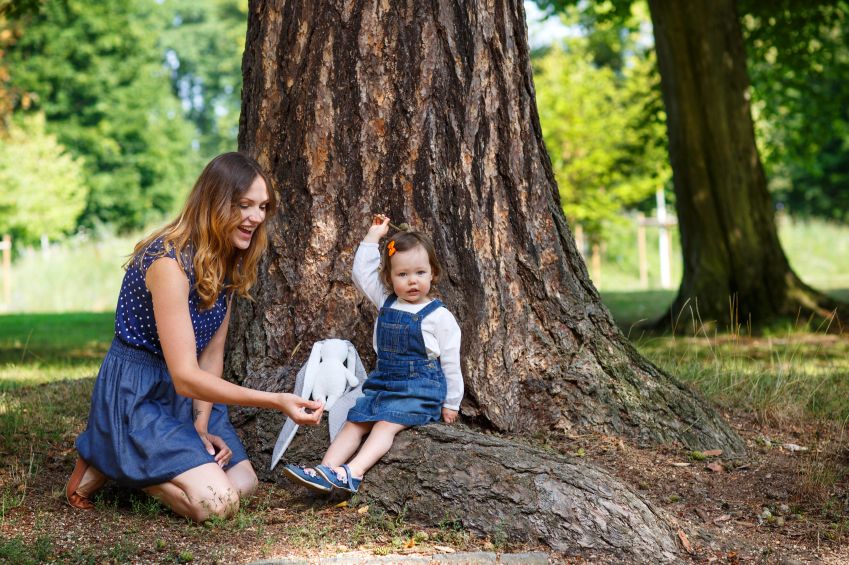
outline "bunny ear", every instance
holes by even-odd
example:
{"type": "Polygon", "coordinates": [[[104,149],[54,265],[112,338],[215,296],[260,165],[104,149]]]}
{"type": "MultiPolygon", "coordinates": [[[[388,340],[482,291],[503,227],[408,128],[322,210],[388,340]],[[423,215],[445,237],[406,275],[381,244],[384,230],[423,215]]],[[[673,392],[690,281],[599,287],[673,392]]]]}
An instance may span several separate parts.
{"type": "Polygon", "coordinates": [[[356,350],[352,343],[348,342],[348,353],[346,362],[346,366],[350,372],[355,372],[355,366],[357,354],[356,350]]]}
{"type": "Polygon", "coordinates": [[[319,341],[314,344],[309,358],[307,362],[304,380],[303,389],[300,394],[301,397],[305,399],[310,399],[315,383],[318,371],[318,367],[321,357],[321,348],[324,341],[319,341]]]}

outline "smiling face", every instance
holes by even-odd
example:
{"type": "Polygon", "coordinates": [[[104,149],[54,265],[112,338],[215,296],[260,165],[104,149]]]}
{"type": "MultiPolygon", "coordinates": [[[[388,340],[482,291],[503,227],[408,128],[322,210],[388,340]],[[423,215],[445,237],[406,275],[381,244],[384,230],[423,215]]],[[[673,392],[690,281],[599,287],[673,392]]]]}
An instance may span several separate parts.
{"type": "Polygon", "coordinates": [[[390,259],[390,278],[393,289],[396,295],[407,302],[415,304],[427,302],[433,276],[432,270],[427,250],[420,244],[408,250],[395,252],[390,259]]]}
{"type": "Polygon", "coordinates": [[[255,231],[264,221],[269,200],[267,187],[263,178],[258,174],[246,192],[241,195],[236,203],[236,207],[240,220],[232,235],[232,241],[235,248],[241,250],[247,250],[250,246],[255,231]]]}

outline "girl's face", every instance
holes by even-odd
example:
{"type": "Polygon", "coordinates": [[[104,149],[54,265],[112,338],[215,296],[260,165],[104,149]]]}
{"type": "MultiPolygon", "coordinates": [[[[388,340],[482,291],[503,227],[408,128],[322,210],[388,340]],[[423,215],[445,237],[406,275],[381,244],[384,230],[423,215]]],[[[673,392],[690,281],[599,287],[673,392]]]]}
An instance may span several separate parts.
{"type": "Polygon", "coordinates": [[[428,254],[424,247],[419,245],[406,251],[395,252],[390,259],[390,277],[395,294],[407,302],[415,304],[427,302],[433,276],[428,254]]]}
{"type": "Polygon", "coordinates": [[[236,204],[240,220],[232,235],[232,241],[235,248],[241,250],[247,250],[251,243],[254,231],[261,225],[265,218],[267,204],[269,199],[266,184],[262,177],[258,175],[245,193],[241,195],[236,204]]]}

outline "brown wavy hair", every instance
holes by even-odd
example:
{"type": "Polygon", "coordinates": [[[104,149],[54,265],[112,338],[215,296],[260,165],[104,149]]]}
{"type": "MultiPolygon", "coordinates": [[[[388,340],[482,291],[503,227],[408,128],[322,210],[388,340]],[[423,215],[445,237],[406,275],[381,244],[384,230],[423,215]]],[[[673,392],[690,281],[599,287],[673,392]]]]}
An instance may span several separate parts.
{"type": "Polygon", "coordinates": [[[388,242],[394,241],[394,248],[396,252],[403,252],[414,248],[420,246],[426,250],[432,271],[432,279],[431,284],[434,285],[439,281],[442,269],[436,254],[434,246],[431,240],[426,234],[416,231],[403,231],[397,233],[391,237],[381,251],[381,261],[379,269],[379,273],[380,279],[384,286],[390,293],[394,291],[391,279],[391,258],[388,252],[388,242]]]}
{"type": "Polygon", "coordinates": [[[242,221],[238,203],[258,176],[265,180],[268,196],[266,220],[276,211],[277,200],[268,178],[254,159],[240,152],[230,152],[219,155],[209,162],[198,178],[179,216],[173,221],[138,243],[125,267],[140,265],[150,245],[161,237],[163,242],[162,256],[174,249],[177,262],[186,272],[185,259],[191,259],[201,309],[212,308],[223,288],[250,299],[249,290],[256,283],[258,263],[267,245],[266,221],[262,222],[254,232],[249,247],[243,251],[232,245],[232,234],[242,221]]]}

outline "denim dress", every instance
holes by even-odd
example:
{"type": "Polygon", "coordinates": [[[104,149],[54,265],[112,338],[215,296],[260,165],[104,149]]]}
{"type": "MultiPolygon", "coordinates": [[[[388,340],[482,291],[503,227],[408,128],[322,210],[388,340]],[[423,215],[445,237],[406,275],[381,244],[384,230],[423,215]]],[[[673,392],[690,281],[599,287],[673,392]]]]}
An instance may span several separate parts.
{"type": "Polygon", "coordinates": [[[440,420],[442,407],[446,394],[446,379],[438,359],[429,359],[422,334],[421,325],[424,318],[442,306],[440,300],[434,300],[415,314],[390,308],[397,298],[393,293],[388,297],[379,313],[376,336],[378,360],[376,370],[369,375],[363,386],[363,394],[348,414],[348,420],[352,422],[387,421],[408,426],[417,426],[440,420]]]}
{"type": "MultiPolygon", "coordinates": [[[[145,284],[146,271],[155,260],[161,257],[175,258],[174,251],[165,251],[161,240],[155,240],[139,260],[130,264],[125,275],[116,312],[115,336],[101,366],[94,386],[86,430],[76,439],[76,447],[81,457],[108,477],[125,486],[140,488],[166,482],[185,471],[214,461],[214,457],[207,452],[193,424],[191,399],[177,394],[163,356],[153,315],[152,297],[145,284]]],[[[222,291],[213,307],[205,310],[201,308],[190,256],[183,256],[191,288],[188,307],[195,336],[196,354],[200,355],[223,322],[227,309],[226,291],[222,291]]],[[[229,420],[227,406],[214,403],[208,426],[209,433],[220,436],[233,451],[229,467],[247,459],[247,454],[229,420]]]]}

